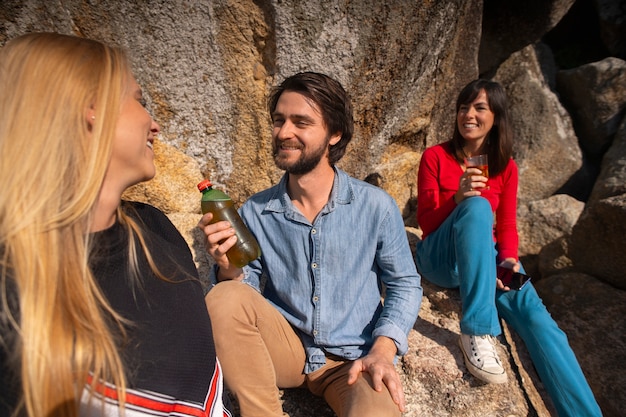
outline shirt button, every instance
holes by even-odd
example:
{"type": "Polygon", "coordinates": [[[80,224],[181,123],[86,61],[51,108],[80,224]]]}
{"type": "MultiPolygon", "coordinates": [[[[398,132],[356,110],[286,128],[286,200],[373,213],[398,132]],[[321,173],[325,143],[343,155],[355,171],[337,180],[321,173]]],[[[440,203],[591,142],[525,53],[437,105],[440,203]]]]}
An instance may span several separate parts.
{"type": "Polygon", "coordinates": [[[313,330],[313,334],[315,337],[318,333],[318,331],[317,330],[313,330]]]}
{"type": "Polygon", "coordinates": [[[316,264],[315,262],[311,264],[312,268],[317,268],[318,264],[317,266],[317,262],[316,264]]]}
{"type": "Polygon", "coordinates": [[[313,299],[314,302],[316,302],[320,299],[319,298],[318,296],[314,296],[313,299]]]}
{"type": "Polygon", "coordinates": [[[316,229],[313,228],[311,231],[311,234],[316,234],[316,229]]]}

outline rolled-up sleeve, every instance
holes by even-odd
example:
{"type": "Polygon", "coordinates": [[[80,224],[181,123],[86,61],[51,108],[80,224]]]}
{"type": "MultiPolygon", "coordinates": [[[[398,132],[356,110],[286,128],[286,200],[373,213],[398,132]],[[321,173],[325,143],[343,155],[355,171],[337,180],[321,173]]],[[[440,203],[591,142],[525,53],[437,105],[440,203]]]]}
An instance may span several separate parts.
{"type": "Polygon", "coordinates": [[[376,260],[379,268],[379,276],[385,287],[383,311],[377,322],[373,333],[373,337],[384,336],[389,337],[396,343],[398,354],[403,355],[408,351],[408,341],[407,336],[416,321],[421,304],[423,291],[421,285],[421,278],[417,272],[408,241],[403,221],[396,207],[390,209],[385,221],[381,223],[376,260]]]}

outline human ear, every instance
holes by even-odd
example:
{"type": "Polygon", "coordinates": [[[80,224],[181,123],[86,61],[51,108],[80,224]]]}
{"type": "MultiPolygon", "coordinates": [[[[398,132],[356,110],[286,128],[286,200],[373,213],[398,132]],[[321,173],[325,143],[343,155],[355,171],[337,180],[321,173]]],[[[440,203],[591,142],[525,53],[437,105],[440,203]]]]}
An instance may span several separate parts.
{"type": "Polygon", "coordinates": [[[96,118],[95,113],[95,111],[92,106],[87,111],[85,116],[87,124],[89,130],[91,130],[96,118]]]}
{"type": "Polygon", "coordinates": [[[330,145],[334,145],[338,143],[341,139],[342,137],[342,132],[336,132],[336,133],[332,135],[329,141],[329,143],[330,145]]]}

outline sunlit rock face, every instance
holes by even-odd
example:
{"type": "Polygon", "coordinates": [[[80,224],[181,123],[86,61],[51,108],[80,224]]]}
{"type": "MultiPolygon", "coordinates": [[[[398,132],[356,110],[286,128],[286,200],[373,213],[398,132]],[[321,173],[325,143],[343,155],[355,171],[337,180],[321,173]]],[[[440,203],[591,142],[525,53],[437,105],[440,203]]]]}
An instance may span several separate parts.
{"type": "MultiPolygon", "coordinates": [[[[116,0],[87,1],[3,0],[0,4],[0,44],[19,34],[35,31],[55,31],[98,39],[128,49],[150,110],[163,129],[155,146],[157,177],[128,191],[124,197],[152,203],[166,212],[191,245],[204,283],[211,264],[196,226],[200,215],[197,182],[208,177],[240,204],[253,194],[277,182],[282,173],[275,168],[271,155],[271,126],[265,103],[270,89],[286,77],[300,71],[324,72],[340,80],[353,99],[356,135],[338,166],[359,179],[368,177],[394,197],[403,215],[412,248],[422,235],[416,220],[416,171],[424,148],[449,139],[455,122],[454,105],[459,89],[480,75],[501,82],[507,91],[516,139],[513,153],[520,170],[518,223],[522,261],[555,319],[566,333],[606,417],[619,416],[626,401],[624,387],[626,314],[624,270],[626,241],[624,116],[626,107],[624,28],[617,1],[552,0],[540,2],[483,0],[449,0],[418,2],[399,0],[375,1],[223,0],[124,2],[116,0]],[[575,30],[590,31],[588,39],[597,39],[595,60],[561,68],[563,50],[553,50],[556,37],[566,38],[561,22],[580,22],[580,15],[590,24],[577,25],[575,30]]],[[[425,283],[421,315],[410,334],[410,352],[396,364],[407,395],[407,416],[556,416],[518,336],[505,325],[499,350],[510,378],[506,385],[483,385],[467,373],[457,343],[461,306],[458,292],[425,283]]],[[[298,389],[284,392],[284,409],[293,417],[333,417],[324,401],[298,389]]]]}

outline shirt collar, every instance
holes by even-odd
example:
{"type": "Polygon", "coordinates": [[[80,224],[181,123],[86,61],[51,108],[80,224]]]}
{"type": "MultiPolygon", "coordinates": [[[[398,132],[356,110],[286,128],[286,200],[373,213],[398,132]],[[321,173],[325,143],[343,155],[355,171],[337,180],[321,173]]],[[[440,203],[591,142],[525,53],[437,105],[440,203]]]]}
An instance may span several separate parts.
{"type": "MultiPolygon", "coordinates": [[[[335,173],[335,177],[329,200],[324,211],[332,212],[337,204],[348,204],[355,199],[353,186],[347,173],[333,166],[335,173]]],[[[276,212],[285,212],[295,210],[287,191],[287,184],[288,174],[285,173],[276,187],[272,196],[266,205],[265,210],[276,212]]]]}

